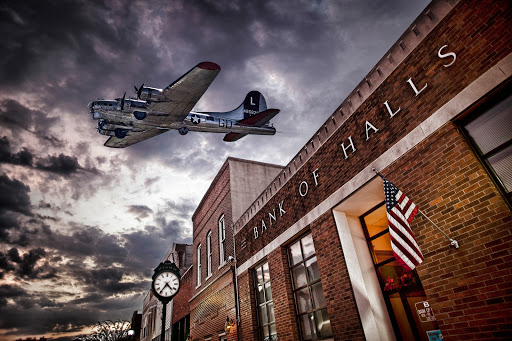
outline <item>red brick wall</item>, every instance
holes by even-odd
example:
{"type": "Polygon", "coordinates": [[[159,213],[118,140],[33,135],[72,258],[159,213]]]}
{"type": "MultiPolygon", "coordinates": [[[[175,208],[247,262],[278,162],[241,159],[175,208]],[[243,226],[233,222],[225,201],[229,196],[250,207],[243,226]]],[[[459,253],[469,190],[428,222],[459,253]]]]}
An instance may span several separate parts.
{"type": "Polygon", "coordinates": [[[214,183],[200,205],[193,218],[193,246],[194,254],[193,258],[194,270],[194,277],[193,281],[194,285],[193,294],[197,293],[210,283],[216,280],[219,275],[224,272],[229,265],[227,259],[229,255],[233,255],[232,228],[232,215],[230,185],[230,174],[228,161],[226,161],[214,183]],[[219,269],[219,243],[218,224],[219,218],[224,214],[225,224],[225,230],[226,264],[219,269]],[[207,257],[207,249],[206,238],[209,231],[213,232],[211,244],[212,248],[212,274],[210,278],[206,278],[207,265],[206,261],[207,257]],[[197,246],[201,243],[201,285],[196,290],[197,282],[197,246]]]}
{"type": "MultiPolygon", "coordinates": [[[[229,161],[227,160],[219,172],[195,213],[193,217],[193,242],[194,254],[193,259],[194,263],[192,295],[193,299],[190,302],[191,324],[191,334],[192,340],[212,336],[212,339],[217,339],[219,334],[223,332],[227,315],[234,320],[236,318],[233,279],[231,264],[227,259],[229,255],[233,255],[232,228],[232,212],[230,186],[230,180],[229,161]],[[219,245],[218,220],[224,214],[226,235],[225,242],[226,264],[219,268],[219,245]],[[212,232],[211,246],[212,250],[212,275],[207,279],[207,245],[206,238],[209,231],[212,232]],[[201,243],[201,284],[197,288],[197,247],[201,243]]],[[[236,334],[229,334],[228,340],[236,339],[236,334]]]]}
{"type": "Polygon", "coordinates": [[[274,306],[274,311],[276,323],[276,328],[279,340],[299,340],[299,335],[298,327],[295,315],[295,306],[292,291],[291,277],[289,272],[287,256],[287,252],[285,248],[278,248],[269,254],[267,259],[269,264],[272,294],[274,306]]]}
{"type": "Polygon", "coordinates": [[[457,239],[461,249],[451,248],[447,239],[424,218],[419,214],[413,221],[414,234],[426,259],[417,269],[421,280],[430,302],[433,307],[445,340],[492,339],[509,338],[512,333],[512,268],[510,264],[512,257],[510,249],[512,245],[512,214],[496,188],[464,139],[450,122],[384,171],[390,181],[400,186],[425,214],[450,236],[457,239]]]}
{"type": "Polygon", "coordinates": [[[247,271],[238,276],[238,282],[240,302],[240,312],[241,324],[238,329],[240,336],[240,340],[248,341],[258,340],[258,330],[257,328],[258,324],[255,300],[254,288],[252,276],[253,276],[252,272],[247,271]]]}
{"type": "Polygon", "coordinates": [[[190,313],[190,308],[189,301],[192,296],[193,278],[193,274],[194,266],[189,271],[184,274],[181,279],[181,285],[180,290],[177,295],[173,299],[173,307],[172,322],[173,324],[177,322],[184,317],[190,313]]]}
{"type": "MultiPolygon", "coordinates": [[[[461,1],[434,29],[420,44],[344,123],[312,157],[236,235],[237,247],[244,239],[247,243],[245,249],[237,248],[237,260],[242,264],[339,188],[461,91],[512,51],[512,26],[510,2],[490,1],[461,1]],[[256,239],[253,234],[253,226],[261,226],[261,219],[268,221],[268,214],[283,201],[286,213],[256,239]],[[456,52],[457,60],[450,68],[443,67],[450,60],[437,58],[437,52],[444,44],[449,46],[444,52],[456,52]],[[341,146],[351,136],[357,151],[345,159],[341,146]],[[380,130],[366,141],[365,126],[366,119],[380,130]],[[298,185],[305,180],[310,184],[308,196],[301,198],[298,193],[298,185]],[[428,83],[427,88],[417,97],[407,81],[411,77],[418,90],[428,83]],[[392,119],[383,105],[387,100],[394,112],[400,107],[400,112],[392,119]],[[313,186],[312,172],[318,168],[319,186],[313,186]]],[[[499,338],[512,333],[510,303],[511,295],[509,261],[511,213],[465,141],[452,126],[448,125],[437,132],[387,169],[381,171],[400,187],[448,233],[460,239],[462,247],[458,250],[450,249],[447,242],[420,217],[415,219],[413,229],[418,229],[418,243],[425,252],[425,262],[419,268],[419,274],[438,317],[445,339],[499,338]]],[[[353,295],[347,287],[347,276],[327,276],[324,269],[321,273],[326,294],[331,296],[328,305],[329,313],[336,310],[353,312],[353,295]],[[344,288],[343,298],[339,298],[329,290],[336,287],[344,288]]],[[[312,227],[315,244],[325,245],[327,236],[325,230],[336,235],[331,222],[313,222],[312,227]]],[[[337,251],[318,247],[318,260],[325,270],[337,251]]],[[[334,318],[332,324],[335,339],[345,339],[347,322],[334,318]]],[[[354,339],[362,337],[359,326],[350,333],[354,339]]]]}
{"type": "Polygon", "coordinates": [[[347,267],[341,246],[333,216],[331,212],[327,212],[322,216],[310,225],[320,272],[322,285],[333,332],[337,339],[344,340],[365,340],[363,330],[357,309],[347,267]]]}
{"type": "MultiPolygon", "coordinates": [[[[227,315],[234,320],[236,315],[235,311],[234,288],[231,269],[228,267],[226,272],[221,276],[215,282],[202,292],[190,302],[191,316],[191,336],[192,340],[201,339],[212,335],[212,339],[217,339],[218,335],[224,332],[224,327],[227,315]]],[[[236,333],[228,336],[230,340],[236,337],[236,333]]]]}

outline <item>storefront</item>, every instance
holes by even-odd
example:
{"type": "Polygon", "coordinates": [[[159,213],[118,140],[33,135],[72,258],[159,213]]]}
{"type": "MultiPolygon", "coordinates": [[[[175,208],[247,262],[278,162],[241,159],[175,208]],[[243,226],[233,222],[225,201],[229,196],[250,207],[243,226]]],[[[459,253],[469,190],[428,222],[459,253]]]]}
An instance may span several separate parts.
{"type": "Polygon", "coordinates": [[[512,122],[511,77],[512,71],[512,29],[510,3],[497,1],[440,1],[432,2],[310,140],[238,219],[234,219],[236,274],[239,296],[237,335],[239,340],[333,340],[356,339],[379,340],[431,340],[472,338],[503,339],[512,335],[510,297],[511,260],[512,122]],[[391,248],[383,181],[371,168],[376,168],[421,210],[410,223],[424,261],[413,270],[406,270],[397,260],[391,248]],[[456,239],[460,247],[456,249],[448,238],[456,239]]]}

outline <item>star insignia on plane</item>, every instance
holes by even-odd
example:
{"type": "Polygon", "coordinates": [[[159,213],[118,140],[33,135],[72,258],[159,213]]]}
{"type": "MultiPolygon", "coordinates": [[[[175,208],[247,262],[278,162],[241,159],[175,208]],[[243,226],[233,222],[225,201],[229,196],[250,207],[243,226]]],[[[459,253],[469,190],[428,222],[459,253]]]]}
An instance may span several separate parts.
{"type": "Polygon", "coordinates": [[[199,117],[200,116],[195,115],[191,115],[191,122],[194,124],[199,124],[201,121],[199,117]]]}

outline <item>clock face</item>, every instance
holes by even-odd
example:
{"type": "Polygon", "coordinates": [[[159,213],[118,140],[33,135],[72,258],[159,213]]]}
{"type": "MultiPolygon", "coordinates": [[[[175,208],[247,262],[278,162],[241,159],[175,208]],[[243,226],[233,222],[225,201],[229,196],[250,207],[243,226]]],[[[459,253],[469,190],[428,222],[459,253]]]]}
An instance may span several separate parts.
{"type": "Polygon", "coordinates": [[[165,297],[170,297],[176,294],[179,289],[180,283],[179,278],[172,272],[162,272],[155,278],[154,283],[154,289],[160,296],[165,297]]]}

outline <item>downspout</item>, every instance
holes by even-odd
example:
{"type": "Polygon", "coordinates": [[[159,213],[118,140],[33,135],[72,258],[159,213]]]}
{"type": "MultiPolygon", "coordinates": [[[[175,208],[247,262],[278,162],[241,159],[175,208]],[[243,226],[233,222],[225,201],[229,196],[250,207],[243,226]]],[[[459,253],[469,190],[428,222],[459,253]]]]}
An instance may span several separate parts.
{"type": "Polygon", "coordinates": [[[239,299],[238,284],[236,272],[237,272],[236,248],[235,241],[234,224],[231,224],[232,231],[233,247],[233,256],[234,266],[231,266],[234,284],[235,304],[236,315],[237,329],[237,340],[241,340],[240,326],[241,322],[240,313],[239,299]]]}

